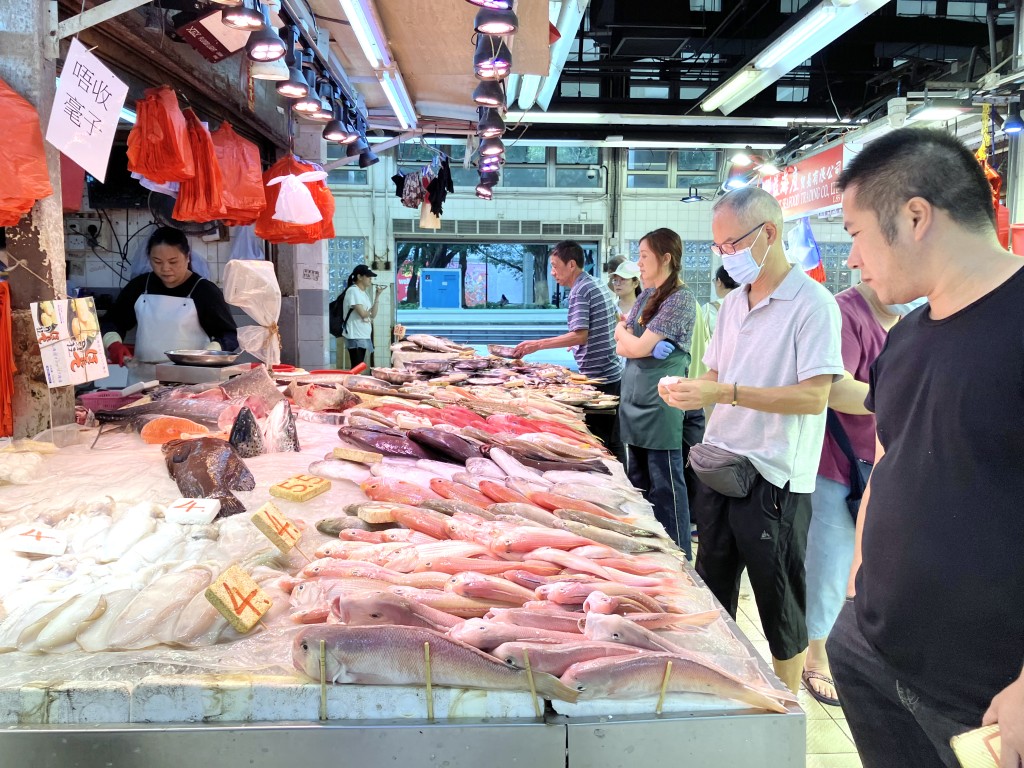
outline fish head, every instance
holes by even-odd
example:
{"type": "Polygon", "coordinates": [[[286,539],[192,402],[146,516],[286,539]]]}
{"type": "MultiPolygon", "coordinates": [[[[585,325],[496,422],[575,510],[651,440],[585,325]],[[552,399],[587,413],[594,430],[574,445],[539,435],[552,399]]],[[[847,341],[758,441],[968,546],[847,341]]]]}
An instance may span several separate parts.
{"type": "Polygon", "coordinates": [[[324,656],[325,666],[325,677],[328,682],[349,682],[349,674],[340,654],[336,653],[332,648],[328,633],[323,631],[322,627],[315,626],[298,633],[293,641],[292,656],[294,666],[313,680],[320,680],[320,658],[321,648],[320,641],[325,640],[324,656]]]}

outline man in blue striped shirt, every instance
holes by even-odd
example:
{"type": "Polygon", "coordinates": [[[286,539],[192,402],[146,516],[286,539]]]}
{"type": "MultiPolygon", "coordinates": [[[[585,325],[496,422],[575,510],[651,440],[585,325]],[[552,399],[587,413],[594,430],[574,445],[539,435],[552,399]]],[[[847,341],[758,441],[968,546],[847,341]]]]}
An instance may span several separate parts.
{"type": "MultiPolygon", "coordinates": [[[[568,332],[559,336],[522,342],[516,347],[515,354],[517,358],[542,350],[568,347],[572,351],[581,373],[591,378],[604,381],[597,388],[608,394],[618,395],[622,373],[622,362],[615,351],[614,331],[617,318],[612,302],[593,277],[584,271],[584,251],[576,241],[564,241],[555,245],[550,254],[551,275],[561,287],[570,288],[568,310],[568,332]]],[[[616,414],[594,414],[586,414],[587,425],[595,435],[603,440],[606,446],[622,462],[623,452],[618,437],[618,423],[616,414]]]]}

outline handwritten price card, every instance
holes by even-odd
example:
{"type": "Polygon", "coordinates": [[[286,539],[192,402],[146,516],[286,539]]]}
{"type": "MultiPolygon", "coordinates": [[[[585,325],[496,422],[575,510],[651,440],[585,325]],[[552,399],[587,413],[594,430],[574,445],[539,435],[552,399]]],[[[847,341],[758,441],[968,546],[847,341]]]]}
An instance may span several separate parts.
{"type": "Polygon", "coordinates": [[[287,554],[298,542],[301,536],[301,531],[286,517],[282,514],[272,502],[266,502],[251,519],[257,528],[283,553],[287,554]]]}
{"type": "Polygon", "coordinates": [[[28,554],[48,556],[62,555],[66,551],[68,542],[66,533],[40,524],[22,524],[9,529],[6,536],[10,550],[28,554]]]}
{"type": "Polygon", "coordinates": [[[166,509],[164,516],[168,522],[186,525],[196,524],[201,525],[209,524],[215,519],[221,508],[221,502],[217,499],[199,499],[183,498],[177,500],[166,509]]]}
{"type": "Polygon", "coordinates": [[[255,626],[271,607],[272,600],[247,573],[237,566],[231,566],[206,590],[205,595],[207,599],[224,617],[235,630],[241,633],[247,633],[255,626]]]}
{"type": "Polygon", "coordinates": [[[299,502],[307,501],[325,492],[331,488],[330,480],[306,474],[300,474],[271,486],[269,492],[273,496],[287,500],[299,502]]]}

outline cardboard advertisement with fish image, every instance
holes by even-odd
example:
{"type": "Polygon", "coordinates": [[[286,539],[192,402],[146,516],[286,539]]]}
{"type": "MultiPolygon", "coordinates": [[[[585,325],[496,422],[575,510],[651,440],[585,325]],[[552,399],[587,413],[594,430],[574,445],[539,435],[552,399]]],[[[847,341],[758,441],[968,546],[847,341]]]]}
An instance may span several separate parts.
{"type": "Polygon", "coordinates": [[[93,297],[77,299],[33,302],[30,306],[35,328],[35,334],[43,361],[44,374],[49,388],[81,384],[106,377],[108,373],[106,357],[99,331],[100,326],[93,297]]]}

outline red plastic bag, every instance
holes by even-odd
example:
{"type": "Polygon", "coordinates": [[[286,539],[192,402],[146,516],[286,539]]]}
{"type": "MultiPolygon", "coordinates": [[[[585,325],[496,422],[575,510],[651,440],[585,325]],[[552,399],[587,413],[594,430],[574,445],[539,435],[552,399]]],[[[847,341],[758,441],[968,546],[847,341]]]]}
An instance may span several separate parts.
{"type": "Polygon", "coordinates": [[[144,98],[136,102],[137,122],[129,134],[127,142],[128,169],[145,177],[158,184],[174,181],[182,182],[193,178],[195,174],[194,160],[186,120],[178,105],[176,94],[168,85],[144,91],[144,98]]]}
{"type": "Polygon", "coordinates": [[[0,226],[15,226],[24,214],[28,212],[37,200],[50,196],[54,193],[50,181],[39,117],[35,108],[0,79],[0,112],[4,117],[4,129],[0,136],[0,226]]]}
{"type": "Polygon", "coordinates": [[[262,175],[259,148],[253,143],[239,136],[226,120],[211,136],[223,176],[225,212],[224,223],[230,226],[239,226],[253,224],[267,205],[262,175]]]}
{"type": "Polygon", "coordinates": [[[263,174],[263,182],[266,194],[266,207],[256,221],[255,232],[258,237],[272,243],[311,244],[320,240],[334,237],[333,217],[335,208],[333,195],[324,181],[305,183],[323,216],[322,222],[306,226],[288,223],[273,218],[281,185],[266,186],[267,182],[279,176],[296,175],[309,171],[323,170],[316,165],[300,161],[290,154],[278,161],[263,174]]]}
{"type": "Polygon", "coordinates": [[[192,179],[182,181],[172,216],[179,221],[206,222],[217,220],[226,215],[227,211],[224,201],[224,186],[222,174],[210,133],[192,109],[187,109],[184,114],[188,127],[188,133],[194,162],[195,174],[192,179]]]}

